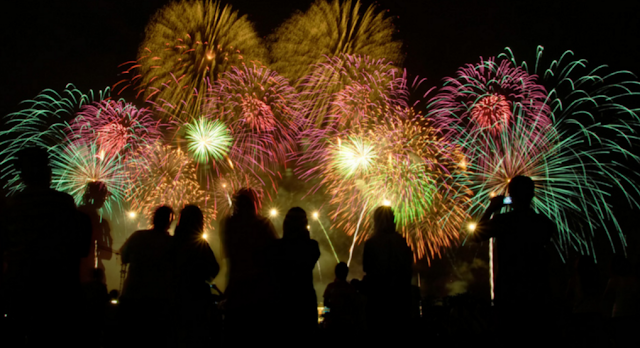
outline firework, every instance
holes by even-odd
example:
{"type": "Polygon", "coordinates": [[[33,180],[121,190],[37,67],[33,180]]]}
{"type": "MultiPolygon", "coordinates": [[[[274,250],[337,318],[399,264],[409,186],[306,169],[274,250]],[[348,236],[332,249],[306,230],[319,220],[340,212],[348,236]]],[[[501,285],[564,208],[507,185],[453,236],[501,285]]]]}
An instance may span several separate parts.
{"type": "Polygon", "coordinates": [[[83,199],[88,183],[99,181],[105,184],[108,192],[108,198],[105,203],[104,208],[107,213],[111,214],[114,208],[124,202],[125,190],[129,182],[121,158],[118,154],[107,156],[101,154],[98,145],[78,142],[68,142],[52,148],[51,166],[52,170],[52,188],[67,193],[73,196],[77,205],[84,204],[83,199]]]}
{"type": "MultiPolygon", "coordinates": [[[[568,61],[572,53],[568,52],[546,69],[538,83],[547,86],[545,95],[540,97],[546,104],[539,109],[548,110],[550,123],[543,133],[535,122],[531,123],[527,108],[511,105],[512,124],[488,136],[469,129],[459,133],[455,128],[451,131],[458,135],[457,142],[468,157],[469,188],[476,194],[468,213],[477,216],[481,214],[488,197],[497,194],[505,194],[510,178],[519,175],[531,176],[536,186],[536,196],[533,201],[533,208],[553,220],[558,228],[558,234],[552,238],[559,255],[566,255],[571,248],[586,254],[593,254],[592,239],[598,231],[605,231],[614,249],[613,233],[617,232],[624,249],[626,242],[618,224],[610,197],[613,190],[621,193],[634,208],[639,206],[636,198],[640,193],[634,183],[637,174],[632,174],[619,162],[625,159],[635,161],[640,159],[629,150],[638,138],[634,135],[638,120],[636,111],[621,104],[624,96],[639,96],[633,90],[639,86],[638,82],[625,80],[630,73],[620,72],[601,76],[602,66],[589,71],[584,60],[568,61]]],[[[534,77],[540,64],[542,50],[540,47],[533,74],[528,74],[526,62],[519,67],[529,75],[534,77]]],[[[511,52],[498,58],[509,60],[510,66],[518,66],[511,52]]],[[[470,117],[463,113],[458,117],[470,117]]]]}
{"type": "Polygon", "coordinates": [[[111,157],[118,154],[126,157],[140,148],[153,144],[161,139],[162,135],[161,130],[162,124],[153,118],[153,114],[146,108],[139,109],[133,105],[122,100],[117,101],[111,100],[104,100],[100,102],[90,104],[82,107],[75,118],[70,124],[68,135],[73,141],[81,141],[96,144],[102,156],[111,157]]]}
{"type": "Polygon", "coordinates": [[[342,1],[334,0],[330,3],[325,0],[318,0],[312,4],[306,12],[298,12],[277,29],[275,33],[270,37],[270,51],[274,61],[273,65],[275,69],[294,81],[305,75],[310,67],[323,60],[324,56],[333,57],[341,54],[366,55],[376,59],[385,58],[398,67],[402,62],[401,43],[393,40],[394,27],[390,18],[386,17],[384,12],[376,12],[375,6],[371,5],[364,12],[359,1],[342,1]]]}
{"type": "Polygon", "coordinates": [[[130,175],[134,182],[128,189],[126,193],[131,202],[131,210],[142,213],[150,218],[155,208],[162,205],[168,205],[177,211],[189,204],[199,205],[205,215],[205,223],[210,223],[215,217],[215,209],[207,193],[201,188],[197,178],[195,165],[185,153],[179,149],[167,145],[155,144],[143,151],[137,159],[129,164],[130,175]]]}
{"type": "Polygon", "coordinates": [[[401,113],[395,111],[407,109],[408,91],[406,81],[406,76],[393,67],[388,60],[345,54],[334,57],[328,58],[312,67],[311,73],[300,82],[301,97],[308,105],[309,111],[307,116],[309,127],[324,128],[334,128],[341,130],[369,125],[384,117],[400,117],[401,113]]]}
{"type": "Polygon", "coordinates": [[[77,112],[84,106],[94,102],[99,102],[109,98],[110,91],[108,88],[95,94],[92,90],[85,94],[76,89],[72,84],[68,84],[64,90],[60,93],[47,88],[33,99],[24,101],[22,110],[10,114],[4,117],[4,126],[0,134],[0,163],[2,167],[1,179],[5,181],[5,187],[11,193],[23,189],[13,162],[16,154],[20,149],[31,146],[36,146],[49,149],[68,140],[65,131],[68,127],[67,122],[71,121],[77,112]]]}
{"type": "Polygon", "coordinates": [[[430,259],[440,254],[441,250],[458,242],[463,223],[469,220],[466,210],[471,193],[465,186],[465,168],[461,166],[462,156],[459,150],[436,135],[436,131],[416,119],[405,120],[396,119],[376,126],[365,132],[348,136],[346,140],[332,142],[326,139],[323,147],[316,148],[325,152],[312,163],[313,168],[301,173],[301,177],[319,181],[314,190],[323,187],[330,196],[330,215],[335,229],[340,229],[353,236],[354,242],[366,240],[371,230],[371,212],[380,205],[389,205],[395,209],[398,230],[406,238],[416,257],[430,259]]]}
{"type": "Polygon", "coordinates": [[[217,120],[213,121],[203,118],[201,118],[191,123],[186,124],[184,127],[186,131],[186,138],[189,150],[193,155],[196,161],[203,163],[208,162],[210,158],[217,160],[222,160],[229,152],[233,139],[225,124],[217,120]]]}
{"type": "Polygon", "coordinates": [[[147,101],[151,101],[161,110],[188,121],[192,116],[201,114],[200,110],[205,95],[198,92],[206,92],[210,86],[224,72],[243,63],[256,60],[266,62],[267,53],[252,25],[245,16],[241,16],[228,5],[223,6],[217,1],[183,1],[170,3],[156,13],[146,28],[146,36],[140,48],[137,61],[123,64],[129,66],[124,73],[132,77],[123,81],[118,93],[132,85],[147,101]]]}
{"type": "Polygon", "coordinates": [[[228,125],[234,140],[230,155],[232,162],[245,170],[253,171],[257,170],[269,172],[285,162],[290,154],[296,151],[296,138],[303,121],[303,109],[299,103],[297,94],[287,80],[268,68],[255,64],[241,68],[235,67],[230,71],[223,74],[214,85],[206,108],[208,114],[219,119],[228,125]]]}
{"type": "Polygon", "coordinates": [[[521,117],[525,123],[535,125],[540,131],[544,131],[551,122],[549,118],[551,110],[547,102],[547,92],[543,86],[539,84],[537,75],[529,73],[521,67],[516,66],[509,61],[504,59],[497,62],[493,57],[474,65],[470,64],[459,69],[456,78],[445,78],[444,85],[439,92],[431,101],[429,108],[433,111],[430,115],[434,120],[436,125],[454,130],[449,135],[454,138],[462,133],[469,134],[475,133],[497,135],[501,130],[508,127],[516,122],[515,116],[521,117]]]}

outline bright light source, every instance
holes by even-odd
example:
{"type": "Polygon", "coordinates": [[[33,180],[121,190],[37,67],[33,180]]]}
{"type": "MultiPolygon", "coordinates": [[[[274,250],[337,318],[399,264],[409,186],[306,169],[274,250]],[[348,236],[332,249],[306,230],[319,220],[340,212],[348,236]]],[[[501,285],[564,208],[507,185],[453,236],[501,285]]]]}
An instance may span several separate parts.
{"type": "Polygon", "coordinates": [[[275,209],[271,209],[270,211],[270,215],[273,217],[277,216],[277,210],[275,209]]]}
{"type": "Polygon", "coordinates": [[[131,212],[128,213],[129,217],[133,219],[136,218],[137,215],[136,212],[131,211],[131,212]]]}
{"type": "Polygon", "coordinates": [[[202,237],[204,238],[202,239],[207,239],[208,235],[205,233],[203,233],[202,237]]]}
{"type": "Polygon", "coordinates": [[[318,212],[314,212],[312,215],[314,219],[318,219],[319,218],[319,214],[318,212]]]}
{"type": "Polygon", "coordinates": [[[112,299],[110,302],[113,304],[117,304],[118,302],[118,300],[116,299],[112,299]]]}
{"type": "Polygon", "coordinates": [[[478,224],[471,222],[473,223],[469,223],[468,226],[467,225],[469,231],[472,232],[476,229],[477,225],[478,224]]]}
{"type": "Polygon", "coordinates": [[[310,230],[310,225],[307,225],[307,229],[310,230]]]}
{"type": "Polygon", "coordinates": [[[387,200],[389,199],[384,199],[382,203],[384,207],[385,206],[391,206],[391,201],[387,200]]]}
{"type": "Polygon", "coordinates": [[[490,195],[491,199],[492,198],[496,196],[496,193],[495,192],[491,192],[490,195]]]}

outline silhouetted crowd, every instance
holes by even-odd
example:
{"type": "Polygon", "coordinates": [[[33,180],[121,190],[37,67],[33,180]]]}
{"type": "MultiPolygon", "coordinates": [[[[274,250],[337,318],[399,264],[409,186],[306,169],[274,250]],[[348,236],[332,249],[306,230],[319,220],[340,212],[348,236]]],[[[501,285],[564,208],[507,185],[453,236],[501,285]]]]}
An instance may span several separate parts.
{"type": "Polygon", "coordinates": [[[507,201],[501,195],[493,198],[471,238],[477,241],[495,239],[495,302],[477,300],[465,295],[447,298],[440,305],[422,299],[418,288],[411,285],[413,255],[404,238],[397,232],[392,208],[381,205],[373,211],[373,234],[365,241],[362,262],[365,278],[348,280],[349,266],[341,261],[335,267],[335,279],[323,292],[324,310],[320,322],[312,272],[321,255],[318,243],[310,238],[306,211],[296,206],[288,211],[283,222],[283,236],[279,239],[270,220],[258,214],[260,202],[252,189],[241,189],[233,196],[233,212],[220,223],[222,254],[216,256],[204,237],[204,216],[199,207],[190,204],[181,209],[173,236],[168,232],[176,214],[169,205],[156,208],[151,229],[133,232],[121,248],[123,291],[107,291],[103,262],[113,256],[109,223],[98,215],[108,194],[102,182],[88,183],[82,206],[77,208],[72,197],[50,188],[51,175],[46,151],[31,147],[20,152],[16,161],[24,189],[10,198],[2,210],[2,314],[0,344],[10,347],[64,346],[69,347],[175,347],[236,346],[276,342],[281,345],[422,344],[491,344],[499,346],[530,346],[546,344],[569,346],[638,346],[638,315],[640,311],[640,282],[637,273],[625,257],[615,257],[606,289],[599,286],[598,272],[592,257],[580,257],[576,263],[565,300],[550,297],[547,246],[557,229],[552,221],[529,208],[535,192],[532,179],[520,175],[509,182],[511,207],[501,214],[507,201]],[[212,282],[220,270],[218,259],[227,260],[227,286],[223,294],[212,282]],[[611,308],[611,318],[602,314],[607,305],[611,308]]]}

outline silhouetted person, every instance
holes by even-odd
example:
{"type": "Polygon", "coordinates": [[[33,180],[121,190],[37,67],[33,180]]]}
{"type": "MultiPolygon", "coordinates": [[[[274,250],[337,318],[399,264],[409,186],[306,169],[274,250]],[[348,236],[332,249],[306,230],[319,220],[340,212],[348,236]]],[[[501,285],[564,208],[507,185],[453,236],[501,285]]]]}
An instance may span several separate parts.
{"type": "Polygon", "coordinates": [[[11,332],[17,340],[22,341],[27,338],[29,346],[36,347],[58,345],[74,346],[78,342],[73,334],[79,312],[80,287],[79,276],[80,259],[86,255],[89,246],[82,242],[87,240],[83,233],[80,216],[76,209],[73,198],[69,195],[50,188],[51,178],[47,151],[39,148],[27,148],[20,151],[17,156],[16,166],[25,189],[11,197],[8,203],[4,223],[5,256],[8,262],[6,282],[10,306],[8,316],[16,326],[11,332]]]}
{"type": "Polygon", "coordinates": [[[636,347],[640,345],[640,340],[638,337],[637,329],[640,322],[640,281],[630,262],[622,255],[616,254],[611,262],[610,275],[604,297],[607,302],[612,303],[611,318],[611,325],[614,338],[617,346],[626,347],[636,347]]]}
{"type": "Polygon", "coordinates": [[[365,242],[363,254],[363,269],[366,275],[363,281],[365,282],[367,299],[367,327],[373,338],[382,336],[397,335],[398,330],[407,325],[411,315],[411,286],[413,259],[413,255],[404,238],[397,233],[392,208],[385,206],[377,207],[373,214],[373,235],[365,242]]]}
{"type": "Polygon", "coordinates": [[[174,235],[174,240],[176,248],[176,294],[178,314],[178,341],[189,347],[203,347],[211,344],[208,340],[211,333],[211,311],[213,300],[209,284],[217,275],[219,271],[219,265],[209,244],[203,236],[204,230],[204,217],[202,212],[197,206],[187,205],[182,210],[174,235]]]}
{"type": "Polygon", "coordinates": [[[317,299],[313,284],[313,269],[320,256],[319,244],[314,240],[310,239],[310,234],[307,228],[308,222],[306,213],[301,207],[294,207],[289,210],[285,217],[283,224],[283,237],[275,243],[273,250],[273,267],[276,285],[276,294],[277,306],[274,310],[278,313],[278,319],[277,325],[292,333],[296,332],[295,339],[302,339],[307,338],[311,339],[318,325],[317,299]]]}
{"type": "Polygon", "coordinates": [[[343,335],[355,328],[357,312],[357,293],[354,287],[346,280],[349,272],[349,268],[345,262],[339,262],[335,268],[335,279],[332,283],[328,284],[323,295],[324,301],[324,305],[329,308],[329,312],[325,316],[324,327],[332,333],[339,335],[343,335]]]}
{"type": "Polygon", "coordinates": [[[539,339],[543,337],[545,309],[548,303],[547,297],[550,293],[546,247],[550,242],[551,237],[557,233],[556,225],[547,217],[537,213],[530,207],[534,196],[534,182],[527,176],[516,176],[509,181],[508,190],[512,200],[510,212],[498,214],[503,205],[504,196],[497,196],[491,199],[490,204],[477,226],[473,238],[478,241],[495,238],[495,306],[499,313],[501,327],[505,340],[520,335],[529,339],[539,339]]]}
{"type": "Polygon", "coordinates": [[[107,306],[109,303],[110,299],[104,279],[104,271],[99,268],[92,270],[92,277],[91,281],[83,283],[84,302],[82,319],[84,323],[86,338],[82,345],[90,347],[102,347],[104,338],[103,331],[105,324],[105,317],[107,306]]]}
{"type": "MultiPolygon", "coordinates": [[[[109,223],[99,211],[104,205],[107,198],[108,192],[105,184],[98,181],[88,183],[83,200],[83,204],[77,209],[88,216],[91,222],[92,229],[91,242],[91,248],[88,257],[82,259],[81,264],[81,282],[88,282],[92,280],[93,269],[98,268],[102,270],[104,275],[105,268],[103,260],[110,260],[112,256],[112,251],[113,241],[109,223]]],[[[101,281],[107,282],[106,278],[101,281]]]]}
{"type": "Polygon", "coordinates": [[[240,340],[258,340],[254,332],[267,330],[273,323],[265,319],[265,310],[273,299],[273,283],[270,276],[271,267],[268,262],[269,249],[276,239],[276,234],[271,221],[257,214],[258,201],[257,194],[252,189],[241,189],[234,197],[232,215],[221,222],[221,240],[225,257],[228,265],[228,283],[225,293],[226,297],[225,306],[225,318],[228,331],[227,339],[234,343],[240,340]]]}
{"type": "Polygon", "coordinates": [[[172,315],[172,307],[174,299],[174,283],[173,276],[175,264],[175,255],[172,238],[168,231],[174,216],[173,210],[167,206],[161,206],[154,212],[152,229],[136,231],[131,235],[121,248],[122,263],[129,266],[120,301],[120,308],[124,319],[123,328],[129,331],[128,340],[122,343],[132,346],[167,346],[170,342],[170,335],[166,326],[172,315]]]}

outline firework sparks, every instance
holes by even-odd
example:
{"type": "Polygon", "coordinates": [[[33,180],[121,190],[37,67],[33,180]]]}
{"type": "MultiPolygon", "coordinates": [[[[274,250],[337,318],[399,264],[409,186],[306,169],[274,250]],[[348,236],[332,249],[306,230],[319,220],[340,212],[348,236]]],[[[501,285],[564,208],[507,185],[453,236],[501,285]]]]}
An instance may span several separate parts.
{"type": "Polygon", "coordinates": [[[228,126],[234,139],[230,155],[232,162],[247,170],[269,171],[286,162],[288,156],[296,150],[296,138],[303,121],[303,111],[295,91],[289,84],[287,80],[268,68],[255,64],[241,68],[235,68],[224,74],[212,87],[212,96],[207,105],[207,113],[218,118],[228,126]]]}
{"type": "Polygon", "coordinates": [[[131,211],[140,212],[150,218],[155,208],[162,205],[169,205],[174,209],[179,210],[189,204],[196,204],[202,209],[206,223],[210,223],[215,217],[216,211],[206,191],[202,190],[197,179],[195,165],[182,150],[167,145],[156,144],[144,150],[138,158],[129,164],[130,175],[134,180],[133,185],[127,189],[127,197],[131,200],[131,211]]]}
{"type": "Polygon", "coordinates": [[[324,56],[334,57],[341,54],[366,55],[376,59],[384,58],[399,66],[403,58],[401,52],[401,42],[392,40],[395,30],[390,18],[385,17],[385,11],[377,12],[374,5],[370,6],[363,12],[360,1],[342,1],[334,0],[330,3],[325,0],[320,0],[313,3],[305,13],[300,12],[295,14],[275,31],[270,38],[271,43],[270,50],[274,59],[274,69],[282,73],[294,82],[308,72],[309,67],[323,60],[324,56]]]}
{"type": "Polygon", "coordinates": [[[0,159],[2,166],[2,172],[0,179],[5,180],[5,187],[11,193],[22,189],[17,169],[14,167],[13,160],[20,149],[31,146],[50,149],[68,140],[65,131],[67,124],[84,105],[108,99],[110,91],[108,88],[96,94],[91,91],[85,94],[76,89],[72,84],[68,84],[64,90],[60,93],[50,89],[46,89],[33,99],[24,101],[22,110],[5,116],[4,128],[0,133],[0,159]]]}
{"type": "Polygon", "coordinates": [[[229,152],[233,139],[225,124],[217,120],[213,121],[203,118],[201,118],[193,122],[186,124],[184,127],[186,131],[186,139],[188,142],[188,149],[193,155],[196,161],[203,163],[208,162],[210,158],[218,161],[223,159],[229,152]]]}
{"type": "Polygon", "coordinates": [[[125,190],[129,182],[120,155],[106,156],[100,156],[97,144],[76,143],[63,144],[54,148],[51,161],[52,175],[52,185],[55,189],[69,194],[74,197],[76,204],[81,205],[88,183],[99,181],[105,184],[109,195],[104,207],[107,213],[111,214],[115,206],[119,206],[124,201],[125,190]]]}
{"type": "Polygon", "coordinates": [[[133,105],[123,101],[105,100],[100,102],[84,106],[70,124],[68,137],[74,141],[81,141],[91,143],[96,143],[102,156],[110,157],[119,154],[126,157],[140,148],[153,144],[161,139],[162,135],[161,130],[163,125],[158,121],[154,119],[152,113],[147,109],[138,109],[133,105]]]}
{"type": "MultiPolygon", "coordinates": [[[[552,239],[561,256],[571,249],[579,250],[584,254],[593,254],[592,238],[598,230],[604,230],[614,248],[611,232],[617,232],[624,249],[625,239],[620,230],[610,199],[611,191],[616,190],[624,195],[633,207],[639,207],[636,198],[640,193],[634,183],[636,179],[615,158],[640,159],[629,150],[637,139],[634,134],[639,119],[636,111],[620,104],[621,96],[639,96],[633,89],[639,85],[636,81],[609,82],[622,80],[627,73],[621,72],[600,76],[603,66],[588,71],[585,60],[568,61],[569,51],[559,60],[553,61],[550,68],[545,69],[540,81],[526,80],[525,76],[534,77],[537,71],[528,74],[526,62],[519,66],[510,52],[497,58],[503,62],[491,64],[500,67],[509,67],[510,71],[519,71],[522,86],[526,86],[528,82],[540,84],[532,103],[520,105],[510,104],[510,127],[502,127],[489,134],[470,128],[450,127],[449,131],[455,135],[456,142],[465,153],[469,185],[475,196],[468,208],[469,214],[477,216],[483,212],[487,197],[505,193],[510,179],[518,174],[532,177],[536,186],[536,196],[532,203],[535,210],[547,216],[556,223],[559,233],[552,239]],[[532,107],[548,115],[544,133],[540,131],[540,124],[532,121],[532,107]]],[[[451,124],[464,124],[467,113],[450,112],[450,117],[458,117],[451,124]]],[[[542,48],[539,48],[535,69],[541,66],[542,48]]],[[[452,106],[449,110],[462,110],[463,106],[452,106]]],[[[432,105],[444,105],[441,98],[432,105]]],[[[493,106],[501,101],[494,99],[493,106]]],[[[453,91],[449,89],[442,96],[453,91]]]]}
{"type": "Polygon", "coordinates": [[[501,130],[515,123],[514,115],[523,118],[525,123],[534,125],[541,131],[545,130],[551,122],[549,117],[551,110],[547,102],[547,91],[538,81],[538,77],[504,59],[497,62],[493,57],[474,65],[470,64],[459,69],[456,78],[446,78],[443,86],[440,91],[430,102],[431,116],[435,121],[436,126],[452,130],[450,136],[454,138],[463,133],[471,133],[475,131],[479,134],[489,133],[496,136],[501,130]]]}
{"type": "Polygon", "coordinates": [[[124,73],[132,77],[120,82],[118,93],[131,86],[137,89],[138,95],[142,94],[147,101],[152,101],[160,110],[184,120],[189,121],[192,116],[201,114],[201,108],[206,96],[204,92],[226,71],[245,62],[256,60],[266,62],[267,54],[261,40],[254,30],[253,25],[245,16],[241,16],[228,5],[223,6],[217,1],[183,1],[170,3],[156,13],[146,28],[146,36],[139,51],[137,61],[125,63],[128,67],[124,73]]]}

